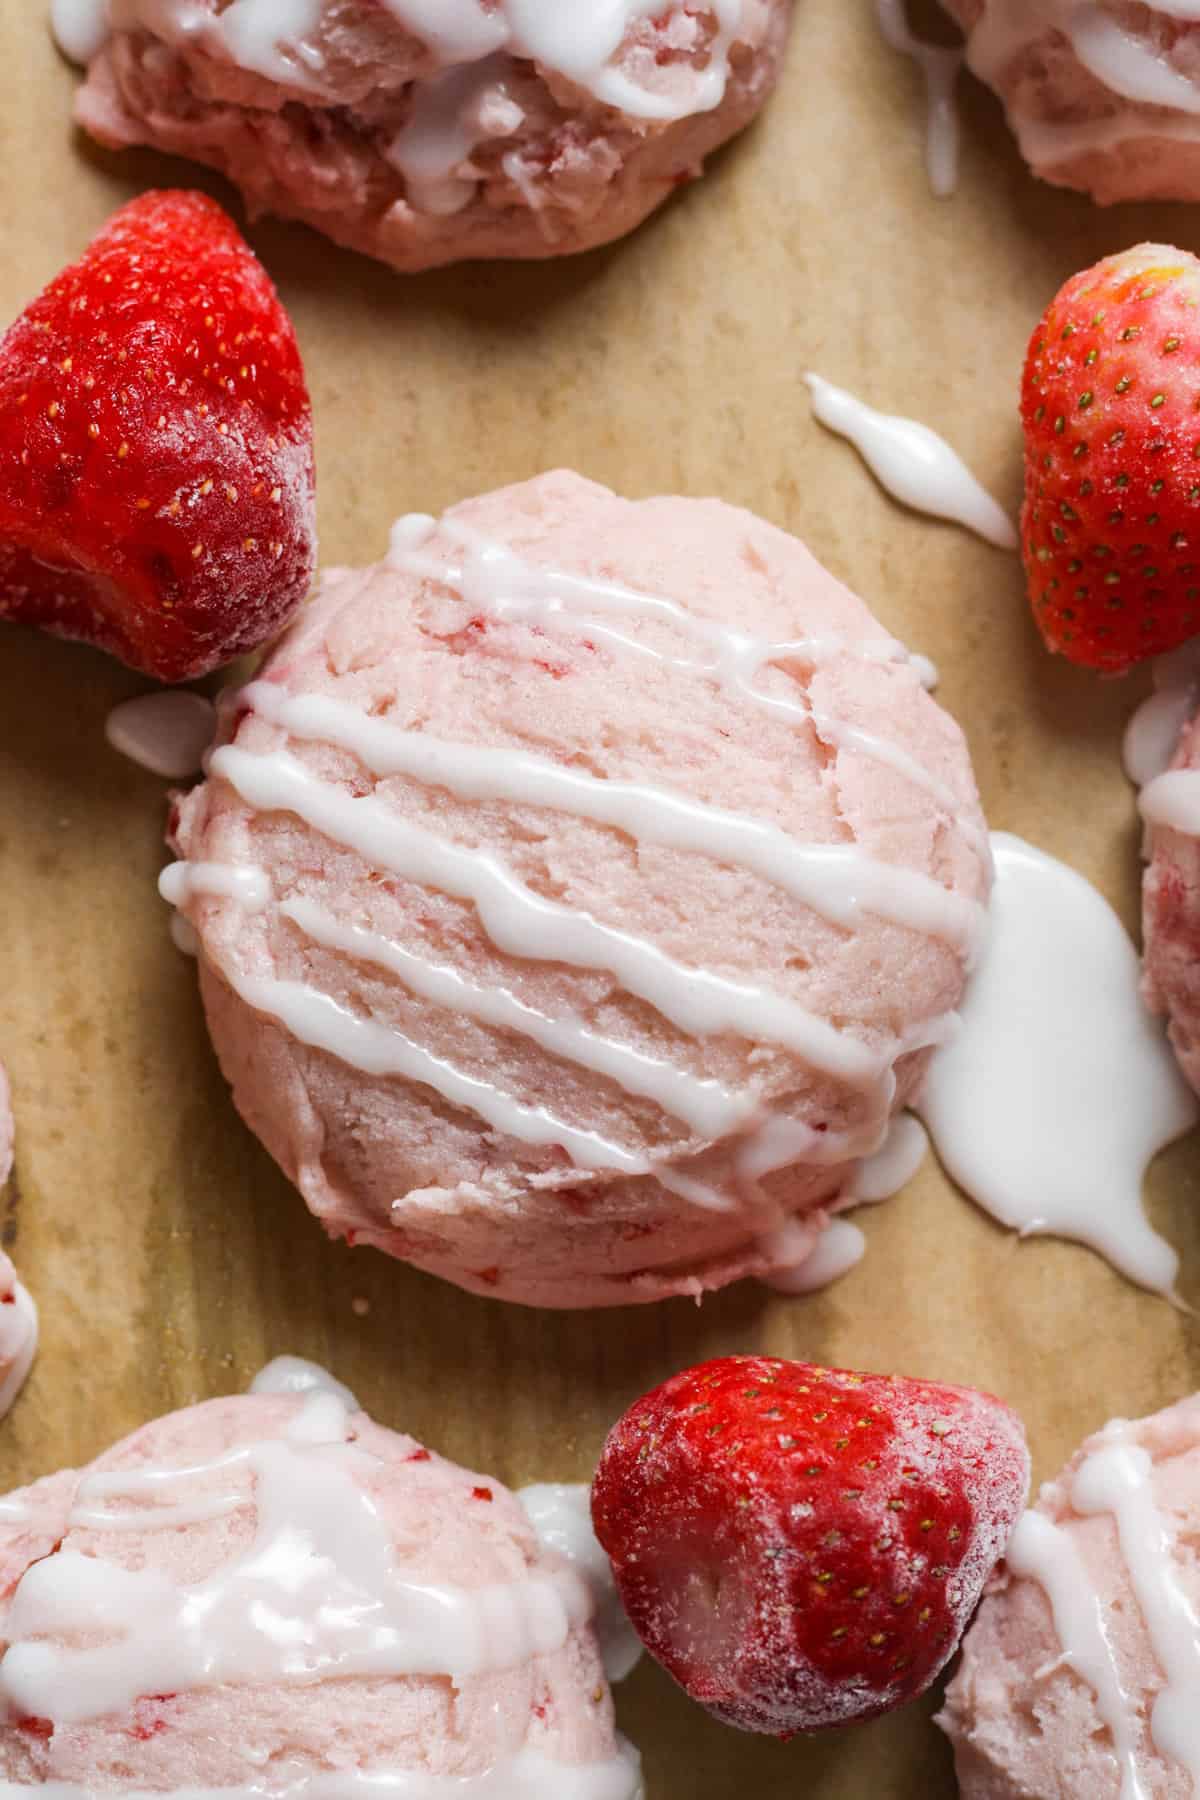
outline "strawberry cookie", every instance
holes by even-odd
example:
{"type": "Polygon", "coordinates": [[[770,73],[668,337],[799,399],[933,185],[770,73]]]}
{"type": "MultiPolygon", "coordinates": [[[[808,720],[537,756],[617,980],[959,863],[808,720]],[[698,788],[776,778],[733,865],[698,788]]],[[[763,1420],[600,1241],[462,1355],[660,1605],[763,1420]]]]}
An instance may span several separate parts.
{"type": "Polygon", "coordinates": [[[1098,0],[1082,5],[1075,0],[943,0],[944,7],[966,28],[968,66],[1000,94],[1023,153],[1034,173],[1049,182],[1085,190],[1101,203],[1155,199],[1200,200],[1200,7],[1187,1],[1098,0]]]}
{"type": "Polygon", "coordinates": [[[270,280],[225,213],[201,193],[148,193],[116,212],[79,261],[54,280],[0,340],[0,618],[92,644],[162,682],[198,677],[277,636],[308,592],[316,551],[312,419],[295,335],[270,280]]]}
{"type": "Polygon", "coordinates": [[[0,1631],[0,1769],[8,1784],[63,1793],[392,1794],[410,1800],[642,1800],[637,1755],[615,1735],[611,1701],[592,1627],[592,1591],[566,1558],[543,1546],[519,1502],[497,1482],[459,1468],[371,1420],[338,1383],[295,1379],[296,1364],[264,1372],[263,1391],[208,1402],[150,1423],[80,1472],[63,1471],[7,1497],[0,1508],[0,1631]]]}
{"type": "Polygon", "coordinates": [[[1200,1459],[1200,1395],[1142,1420],[1113,1422],[1086,1442],[1015,1527],[1002,1568],[965,1638],[962,1661],[938,1720],[953,1742],[963,1800],[1026,1800],[1031,1795],[1080,1800],[1189,1800],[1200,1783],[1200,1732],[1197,1720],[1200,1656],[1196,1619],[1200,1596],[1195,1549],[1200,1459]]]}
{"type": "Polygon", "coordinates": [[[728,1725],[783,1737],[873,1718],[923,1694],[954,1652],[1027,1497],[1029,1461],[1020,1420],[1001,1402],[975,1390],[900,1377],[861,1374],[758,1356],[731,1356],[682,1372],[637,1402],[612,1429],[601,1458],[591,1497],[596,1534],[612,1561],[621,1598],[646,1647],[691,1696],[728,1725]]]}
{"type": "Polygon", "coordinates": [[[776,84],[793,0],[633,0],[565,6],[558,0],[315,0],[289,5],[267,0],[57,0],[58,40],[89,71],[75,108],[79,123],[107,146],[147,144],[216,166],[240,186],[251,209],[307,220],[336,240],[407,271],[473,257],[550,257],[607,242],[631,230],[678,187],[701,173],[706,156],[751,121],[776,84]]]}
{"type": "Polygon", "coordinates": [[[913,659],[795,538],[717,501],[664,498],[635,503],[561,472],[399,524],[383,565],[334,573],[250,686],[229,702],[205,782],[179,803],[172,833],[181,861],[164,873],[162,890],[195,927],[209,1028],[237,1105],[331,1233],[375,1246],[481,1294],[558,1308],[614,1304],[701,1291],[803,1261],[949,1029],[983,930],[991,859],[961,732],[926,692],[913,659]]]}

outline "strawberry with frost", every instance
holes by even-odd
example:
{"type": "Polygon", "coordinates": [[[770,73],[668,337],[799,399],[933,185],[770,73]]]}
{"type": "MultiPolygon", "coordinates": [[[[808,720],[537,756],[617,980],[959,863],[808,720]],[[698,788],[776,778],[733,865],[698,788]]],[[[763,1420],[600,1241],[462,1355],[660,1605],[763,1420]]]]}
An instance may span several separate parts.
{"type": "Polygon", "coordinates": [[[900,1377],[863,1374],[756,1356],[732,1356],[684,1371],[635,1403],[606,1441],[592,1492],[593,1526],[610,1559],[629,1617],[646,1646],[690,1695],[726,1724],[782,1737],[871,1718],[923,1694],[953,1654],[1026,1500],[1030,1464],[1020,1421],[1001,1401],[971,1389],[900,1377]]]}
{"type": "Polygon", "coordinates": [[[116,213],[77,262],[55,279],[0,340],[0,617],[91,643],[159,681],[176,682],[198,677],[277,636],[307,594],[316,554],[312,411],[294,331],[268,276],[221,207],[197,192],[148,192],[116,213]]]}

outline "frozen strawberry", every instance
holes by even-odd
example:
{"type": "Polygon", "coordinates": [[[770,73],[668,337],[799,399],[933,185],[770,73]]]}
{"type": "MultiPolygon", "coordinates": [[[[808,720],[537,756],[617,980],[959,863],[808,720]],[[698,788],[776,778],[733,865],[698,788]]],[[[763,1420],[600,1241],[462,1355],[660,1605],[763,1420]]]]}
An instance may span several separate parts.
{"type": "Polygon", "coordinates": [[[593,1520],[632,1622],[648,1649],[691,1696],[728,1724],[781,1737],[870,1718],[921,1695],[954,1652],[1025,1501],[1030,1467],[1021,1423],[1003,1403],[974,1390],[897,1377],[860,1374],[761,1357],[735,1355],[678,1374],[635,1404],[608,1436],[592,1491],[593,1520]]]}
{"type": "Polygon", "coordinates": [[[1187,253],[1162,245],[1141,245],[1072,278],[1058,294],[1032,336],[1025,366],[1021,405],[1026,451],[1023,551],[1034,615],[1049,647],[1086,666],[1117,674],[1200,633],[1200,260],[1187,253]]]}
{"type": "Polygon", "coordinates": [[[316,555],[311,407],[294,332],[269,278],[224,211],[198,192],[147,193],[116,213],[80,260],[48,286],[0,341],[0,617],[97,645],[147,674],[171,683],[200,675],[275,637],[306,595],[316,555]]]}

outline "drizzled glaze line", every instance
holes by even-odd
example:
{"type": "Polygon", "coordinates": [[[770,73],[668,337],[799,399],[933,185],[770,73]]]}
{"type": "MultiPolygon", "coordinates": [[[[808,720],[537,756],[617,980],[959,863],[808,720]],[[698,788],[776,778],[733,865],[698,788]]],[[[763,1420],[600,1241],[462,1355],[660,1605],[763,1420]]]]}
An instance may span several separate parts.
{"type": "Polygon", "coordinates": [[[1110,1513],[1115,1521],[1119,1543],[1154,1654],[1166,1680],[1151,1706],[1150,1731],[1158,1750],[1185,1769],[1195,1789],[1200,1790],[1200,1711],[1195,1702],[1200,1686],[1200,1619],[1176,1576],[1174,1533],[1155,1503],[1152,1482],[1154,1465],[1146,1449],[1117,1437],[1085,1460],[1074,1477],[1072,1496],[1075,1509],[1085,1515],[1110,1513]]]}
{"type": "Polygon", "coordinates": [[[956,452],[934,432],[916,420],[882,413],[811,372],[804,377],[812,398],[814,416],[827,428],[851,442],[886,491],[903,504],[921,512],[960,523],[1000,549],[1015,551],[1019,541],[1013,522],[976,479],[956,452]]]}
{"type": "Polygon", "coordinates": [[[628,991],[647,1001],[679,1028],[696,1036],[727,1031],[780,1044],[847,1081],[869,1086],[887,1060],[816,1015],[771,992],[680,964],[650,943],[537,894],[490,854],[450,844],[401,818],[372,796],[351,797],[319,779],[285,751],[260,756],[226,745],[212,757],[211,770],[257,810],[289,810],[335,842],[360,853],[373,867],[386,869],[473,904],[492,943],[506,954],[531,960],[561,962],[614,973],[628,991]]]}
{"type": "Polygon", "coordinates": [[[519,1032],[551,1053],[616,1082],[625,1092],[650,1099],[709,1139],[734,1131],[755,1113],[758,1105],[753,1095],[735,1093],[718,1083],[694,1077],[663,1060],[591,1031],[582,1021],[569,1015],[551,1019],[504,988],[481,988],[450,967],[430,964],[397,942],[353,924],[342,924],[313,902],[299,899],[283,903],[278,910],[317,945],[387,969],[423,999],[497,1027],[519,1032]]]}
{"type": "Polygon", "coordinates": [[[345,748],[379,778],[402,774],[470,801],[496,800],[551,809],[619,829],[637,840],[697,853],[752,872],[835,924],[856,927],[867,913],[970,949],[980,940],[983,908],[954,894],[932,878],[873,859],[851,844],[804,844],[768,822],[703,803],[647,784],[600,778],[530,754],[505,748],[449,743],[421,732],[400,729],[325,696],[289,696],[276,683],[254,682],[244,691],[244,703],[256,714],[295,737],[345,748]]]}
{"type": "Polygon", "coordinates": [[[1106,1626],[1105,1612],[1072,1534],[1036,1510],[1027,1511],[1018,1522],[1004,1556],[1012,1576],[1036,1581],[1046,1594],[1062,1653],[1039,1674],[1048,1675],[1061,1666],[1068,1667],[1092,1688],[1100,1720],[1110,1733],[1121,1782],[1119,1800],[1151,1800],[1139,1776],[1137,1759],[1139,1733],[1132,1698],[1122,1685],[1119,1666],[1106,1626]]]}
{"type": "Polygon", "coordinates": [[[766,714],[812,728],[822,741],[859,752],[891,767],[935,798],[957,825],[963,808],[954,795],[901,747],[814,709],[809,701],[764,692],[755,681],[764,668],[822,667],[843,657],[911,672],[912,678],[925,684],[932,668],[925,659],[912,657],[896,640],[887,638],[851,644],[837,638],[808,637],[775,643],[722,623],[698,617],[670,597],[647,594],[617,582],[530,565],[509,549],[446,517],[439,528],[462,553],[461,563],[440,560],[424,550],[439,523],[428,515],[408,515],[394,526],[388,563],[411,576],[436,583],[460,594],[471,609],[501,622],[530,623],[551,634],[606,643],[625,656],[639,657],[713,679],[726,694],[750,703],[766,714]],[[672,654],[604,623],[613,616],[669,627],[712,655],[706,660],[672,654]]]}
{"type": "Polygon", "coordinates": [[[964,51],[923,42],[909,30],[904,0],[877,0],[877,18],[882,35],[892,49],[911,58],[920,67],[925,83],[927,100],[926,163],[931,190],[937,198],[946,198],[953,194],[957,185],[960,139],[960,128],[955,96],[958,80],[964,61],[964,51]]]}

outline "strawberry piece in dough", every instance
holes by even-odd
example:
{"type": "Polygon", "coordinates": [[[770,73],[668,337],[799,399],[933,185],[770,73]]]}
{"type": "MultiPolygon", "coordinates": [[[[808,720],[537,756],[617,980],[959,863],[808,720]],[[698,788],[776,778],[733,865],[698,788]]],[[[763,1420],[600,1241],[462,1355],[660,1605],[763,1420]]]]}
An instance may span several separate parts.
{"type": "Polygon", "coordinates": [[[998,1400],[974,1390],[899,1377],[862,1374],[761,1357],[734,1355],[682,1372],[636,1403],[608,1437],[593,1488],[593,1525],[611,1560],[624,1604],[645,1645],[692,1697],[725,1723],[782,1737],[874,1717],[922,1694],[954,1652],[1025,1501],[1030,1466],[1020,1420],[998,1400]]]}
{"type": "Polygon", "coordinates": [[[86,252],[29,306],[0,343],[0,617],[91,643],[156,679],[174,682],[197,677],[275,638],[307,594],[316,552],[311,409],[295,335],[269,278],[224,211],[197,192],[146,193],[116,213],[86,252]]]}

